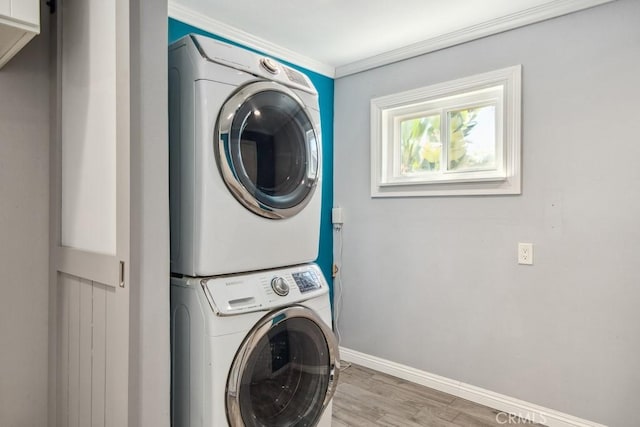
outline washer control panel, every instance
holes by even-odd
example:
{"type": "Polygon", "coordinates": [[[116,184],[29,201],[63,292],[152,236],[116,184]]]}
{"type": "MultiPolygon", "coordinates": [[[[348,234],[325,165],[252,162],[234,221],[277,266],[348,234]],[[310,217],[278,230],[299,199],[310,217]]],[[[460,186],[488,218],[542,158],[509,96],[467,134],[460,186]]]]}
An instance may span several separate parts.
{"type": "Polygon", "coordinates": [[[256,311],[269,310],[281,306],[293,304],[311,298],[328,293],[328,285],[319,267],[315,264],[305,264],[298,266],[246,274],[218,276],[201,280],[202,287],[208,299],[217,315],[225,316],[256,311]]]}
{"type": "Polygon", "coordinates": [[[296,283],[301,293],[306,293],[321,288],[322,284],[314,270],[306,270],[300,272],[292,273],[292,278],[296,283]]]}
{"type": "Polygon", "coordinates": [[[284,278],[280,277],[274,277],[271,281],[271,286],[273,290],[276,294],[280,296],[284,296],[288,295],[290,289],[288,284],[284,278]]]}

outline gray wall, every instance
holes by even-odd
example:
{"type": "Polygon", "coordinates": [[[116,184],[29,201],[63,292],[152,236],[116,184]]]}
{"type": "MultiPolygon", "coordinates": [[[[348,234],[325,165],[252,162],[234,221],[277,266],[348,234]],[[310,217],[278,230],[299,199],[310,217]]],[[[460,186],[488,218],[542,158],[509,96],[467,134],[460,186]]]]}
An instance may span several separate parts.
{"type": "Polygon", "coordinates": [[[0,284],[0,423],[3,427],[44,426],[47,421],[48,302],[49,228],[49,51],[48,21],[42,22],[42,33],[33,40],[0,71],[0,276],[3,280],[0,284]]]}
{"type": "Polygon", "coordinates": [[[343,281],[344,306],[341,318],[342,346],[612,426],[640,425],[640,416],[635,409],[640,391],[640,271],[637,266],[640,249],[640,81],[640,1],[620,0],[613,3],[336,80],[335,91],[335,204],[345,208],[343,281]],[[369,104],[370,98],[517,64],[523,64],[523,195],[507,196],[371,199],[369,195],[369,104]],[[516,264],[517,242],[534,242],[535,266],[520,266],[516,264]]]}

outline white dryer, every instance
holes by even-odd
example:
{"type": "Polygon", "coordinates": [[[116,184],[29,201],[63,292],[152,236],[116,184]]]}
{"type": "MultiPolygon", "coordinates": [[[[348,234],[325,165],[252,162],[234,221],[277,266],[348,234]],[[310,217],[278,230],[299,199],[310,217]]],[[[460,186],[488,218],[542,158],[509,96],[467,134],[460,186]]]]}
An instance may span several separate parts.
{"type": "Polygon", "coordinates": [[[252,271],[310,262],[318,257],[321,193],[321,146],[318,93],[307,76],[269,58],[203,36],[189,35],[172,44],[169,49],[170,179],[171,231],[171,272],[192,276],[205,276],[252,271]]]}
{"type": "Polygon", "coordinates": [[[331,400],[337,384],[339,368],[338,348],[331,327],[331,314],[327,284],[315,263],[300,266],[248,274],[222,276],[210,278],[171,278],[172,427],[292,427],[315,426],[329,427],[331,423],[331,400]]]}

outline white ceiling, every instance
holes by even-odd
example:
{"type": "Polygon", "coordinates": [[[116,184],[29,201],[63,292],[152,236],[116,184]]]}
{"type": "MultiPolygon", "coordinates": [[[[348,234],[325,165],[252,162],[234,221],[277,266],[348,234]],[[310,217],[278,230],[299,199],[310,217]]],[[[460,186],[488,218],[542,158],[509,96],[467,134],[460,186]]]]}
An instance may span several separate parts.
{"type": "Polygon", "coordinates": [[[341,76],[517,27],[607,2],[611,0],[351,0],[169,0],[169,15],[187,23],[330,76],[341,76]]]}

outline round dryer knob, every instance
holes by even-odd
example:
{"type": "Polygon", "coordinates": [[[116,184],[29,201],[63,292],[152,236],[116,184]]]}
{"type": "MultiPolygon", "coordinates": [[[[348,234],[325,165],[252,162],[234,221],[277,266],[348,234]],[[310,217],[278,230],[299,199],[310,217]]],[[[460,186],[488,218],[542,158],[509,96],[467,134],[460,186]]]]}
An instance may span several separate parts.
{"type": "Polygon", "coordinates": [[[265,57],[260,60],[260,63],[265,70],[272,74],[277,74],[278,70],[278,63],[271,59],[265,57]]]}
{"type": "Polygon", "coordinates": [[[286,296],[289,292],[289,286],[285,279],[281,277],[274,277],[271,281],[271,286],[275,293],[280,296],[286,296]]]}

